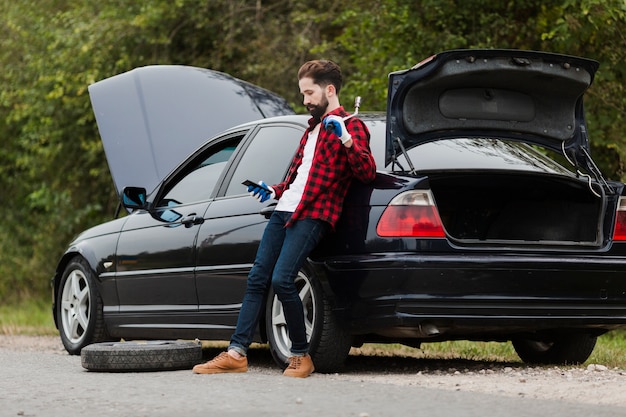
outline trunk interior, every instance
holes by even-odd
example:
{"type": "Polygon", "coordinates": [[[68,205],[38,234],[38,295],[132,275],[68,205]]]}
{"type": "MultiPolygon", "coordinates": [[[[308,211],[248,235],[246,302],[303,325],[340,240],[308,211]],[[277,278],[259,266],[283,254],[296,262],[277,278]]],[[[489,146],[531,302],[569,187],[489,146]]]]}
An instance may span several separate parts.
{"type": "Polygon", "coordinates": [[[430,177],[430,184],[438,210],[447,233],[452,238],[466,244],[483,244],[504,243],[508,245],[535,245],[598,246],[602,243],[603,199],[596,196],[591,192],[586,181],[555,176],[457,173],[448,175],[430,177]]]}

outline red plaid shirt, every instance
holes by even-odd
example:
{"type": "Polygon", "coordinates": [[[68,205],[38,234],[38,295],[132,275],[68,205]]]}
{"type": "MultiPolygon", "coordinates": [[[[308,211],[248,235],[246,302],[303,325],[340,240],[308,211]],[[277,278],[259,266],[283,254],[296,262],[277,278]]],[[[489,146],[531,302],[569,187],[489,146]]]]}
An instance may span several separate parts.
{"type": "MultiPolygon", "coordinates": [[[[316,145],[313,162],[302,197],[287,226],[296,220],[307,218],[319,219],[328,222],[333,228],[341,215],[344,199],[353,177],[365,183],[373,181],[376,175],[376,169],[375,162],[369,147],[370,134],[364,123],[355,116],[345,121],[346,128],[351,135],[353,143],[351,148],[346,148],[335,134],[321,128],[316,145]]],[[[309,134],[320,121],[311,117],[309,121],[309,127],[304,134],[289,168],[285,181],[273,186],[277,200],[295,179],[298,167],[302,164],[304,148],[309,134]]],[[[340,106],[329,114],[345,117],[349,114],[340,106]]]]}

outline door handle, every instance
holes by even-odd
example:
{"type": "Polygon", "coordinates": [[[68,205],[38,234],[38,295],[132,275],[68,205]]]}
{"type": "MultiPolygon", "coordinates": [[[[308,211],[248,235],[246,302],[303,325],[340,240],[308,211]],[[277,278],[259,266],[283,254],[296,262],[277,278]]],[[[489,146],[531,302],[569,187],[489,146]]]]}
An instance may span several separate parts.
{"type": "Polygon", "coordinates": [[[184,217],[181,221],[182,224],[187,228],[189,228],[195,225],[199,225],[205,222],[203,217],[198,217],[195,212],[184,217]]]}
{"type": "Polygon", "coordinates": [[[275,209],[277,203],[274,203],[260,210],[259,214],[263,215],[268,220],[275,209]]]}

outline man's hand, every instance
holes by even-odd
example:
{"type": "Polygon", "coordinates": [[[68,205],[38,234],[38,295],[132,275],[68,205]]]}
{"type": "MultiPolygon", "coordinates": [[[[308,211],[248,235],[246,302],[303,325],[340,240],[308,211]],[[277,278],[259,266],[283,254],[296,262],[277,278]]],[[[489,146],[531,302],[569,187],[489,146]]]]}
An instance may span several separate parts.
{"type": "Polygon", "coordinates": [[[326,130],[332,131],[339,137],[341,141],[344,145],[351,140],[351,135],[347,130],[344,121],[342,117],[334,115],[330,115],[325,118],[323,122],[326,130]]]}
{"type": "Polygon", "coordinates": [[[266,184],[262,181],[259,181],[258,184],[260,186],[248,185],[248,191],[250,195],[258,199],[262,203],[266,201],[271,198],[275,198],[275,190],[270,186],[266,184]]]}

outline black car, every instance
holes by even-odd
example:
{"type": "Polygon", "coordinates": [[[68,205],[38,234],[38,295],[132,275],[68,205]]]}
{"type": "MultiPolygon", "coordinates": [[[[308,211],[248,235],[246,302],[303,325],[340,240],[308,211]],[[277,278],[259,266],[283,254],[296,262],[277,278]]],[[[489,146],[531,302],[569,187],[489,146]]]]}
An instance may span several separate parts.
{"type": "MultiPolygon", "coordinates": [[[[390,74],[387,114],[360,114],[371,131],[371,147],[379,169],[373,184],[352,183],[337,230],[319,245],[298,275],[314,362],[319,371],[332,371],[341,366],[351,347],[367,342],[392,342],[410,345],[454,339],[511,341],[520,357],[528,363],[575,363],[587,360],[600,334],[626,327],[626,202],[623,183],[605,180],[591,159],[582,96],[592,82],[598,63],[587,59],[539,52],[506,50],[457,50],[440,53],[407,70],[390,74]]],[[[222,74],[196,68],[155,66],[138,69],[91,85],[90,93],[112,174],[124,206],[133,213],[82,232],[69,246],[54,274],[54,318],[67,351],[76,355],[89,343],[120,339],[228,339],[234,328],[259,239],[276,201],[259,204],[241,183],[247,179],[275,184],[283,178],[309,116],[294,114],[284,101],[270,93],[222,74]],[[253,111],[248,122],[225,120],[241,108],[228,100],[243,99],[253,111]],[[203,83],[216,78],[236,93],[232,98],[203,83]],[[217,134],[219,124],[246,122],[217,134]]],[[[280,302],[270,290],[256,340],[267,343],[277,363],[285,363],[290,344],[280,302]]]]}

